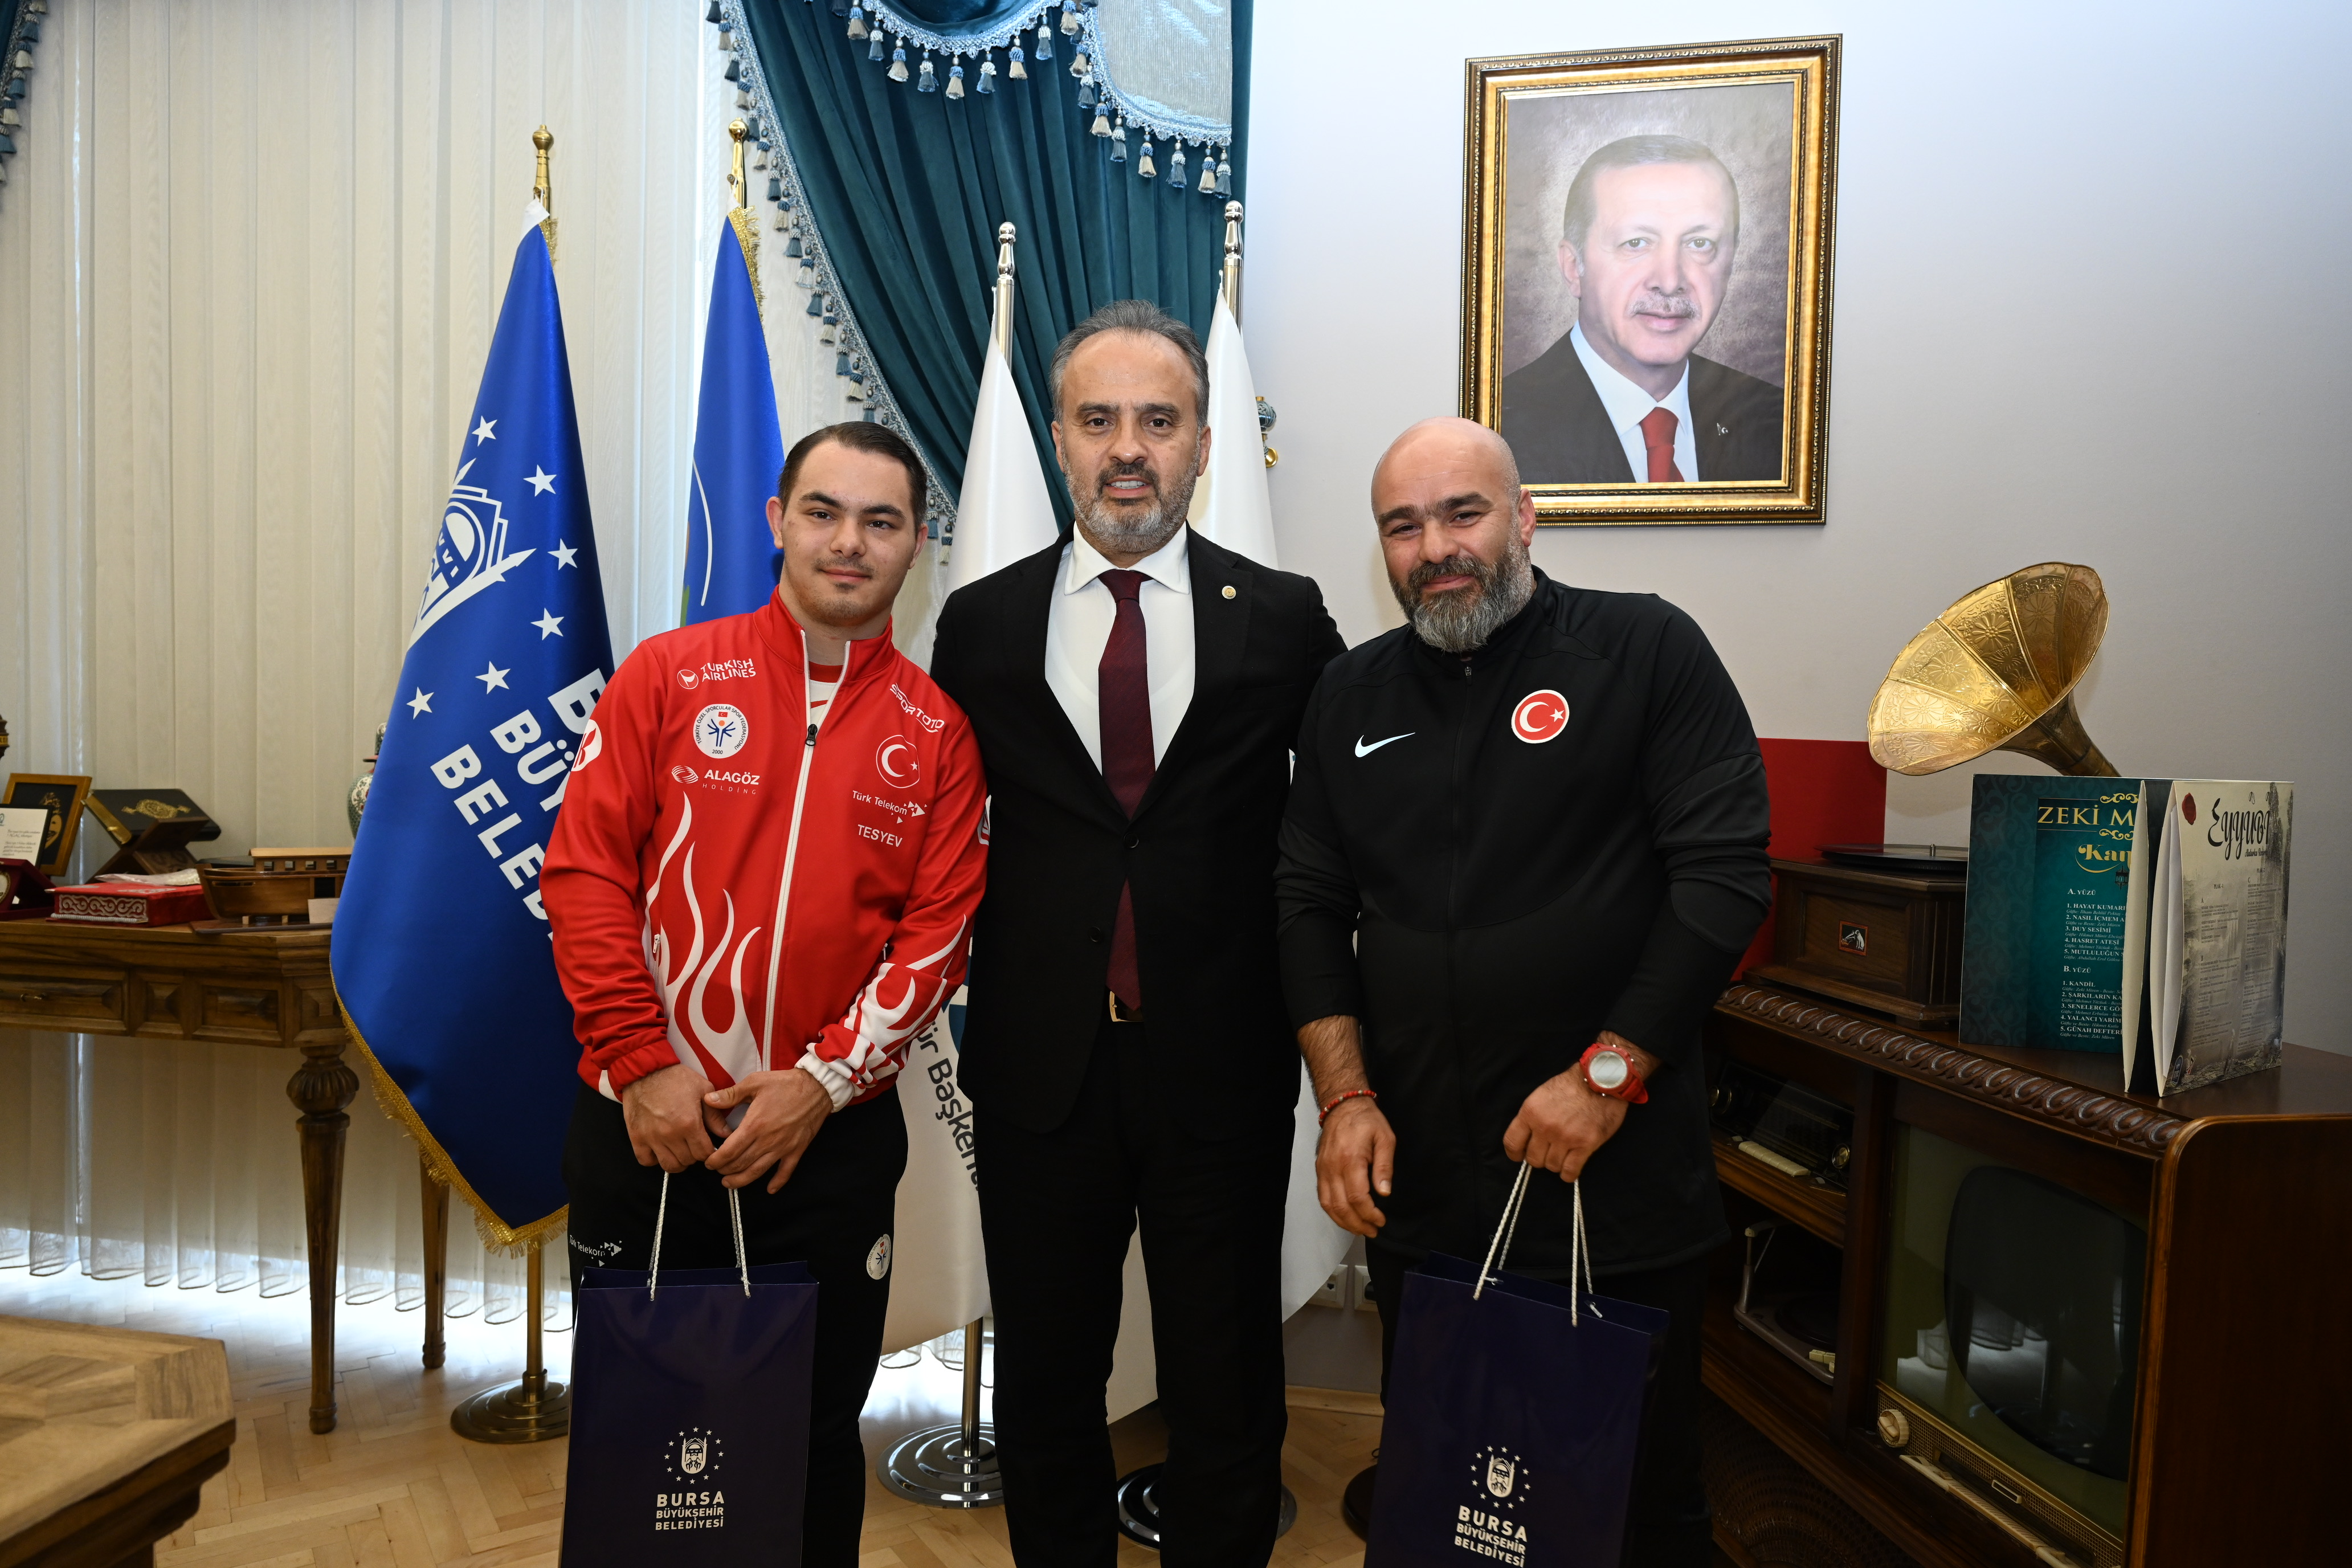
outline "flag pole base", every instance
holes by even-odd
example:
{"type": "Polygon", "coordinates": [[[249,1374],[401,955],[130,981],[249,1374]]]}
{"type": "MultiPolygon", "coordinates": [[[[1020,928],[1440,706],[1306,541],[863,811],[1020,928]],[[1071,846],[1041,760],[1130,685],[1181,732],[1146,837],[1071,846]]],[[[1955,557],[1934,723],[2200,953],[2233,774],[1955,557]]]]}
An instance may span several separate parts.
{"type": "Polygon", "coordinates": [[[961,1510],[1002,1506],[1004,1500],[1003,1481],[998,1464],[992,1427],[983,1423],[969,1441],[961,1423],[925,1428],[904,1436],[887,1452],[877,1469],[877,1478],[894,1495],[926,1506],[961,1510]]]}
{"type": "Polygon", "coordinates": [[[568,1435],[571,1403],[570,1390],[564,1384],[549,1382],[543,1370],[493,1388],[469,1397],[451,1412],[450,1424],[457,1435],[473,1441],[492,1444],[520,1444],[550,1440],[568,1435]]]}
{"type": "Polygon", "coordinates": [[[1003,1505],[1005,1492],[992,1426],[980,1421],[985,1337],[984,1319],[971,1322],[964,1328],[961,1415],[959,1423],[925,1428],[909,1434],[894,1445],[877,1466],[877,1479],[898,1497],[930,1507],[964,1510],[1003,1505]]]}
{"type": "MultiPolygon", "coordinates": [[[[1119,1479],[1116,1492],[1119,1531],[1127,1539],[1157,1551],[1160,1541],[1160,1518],[1154,1490],[1165,1466],[1154,1464],[1140,1468],[1119,1479]]],[[[1297,1522],[1298,1508],[1295,1495],[1286,1485],[1282,1487],[1276,1537],[1286,1534],[1297,1522]]]]}
{"type": "Polygon", "coordinates": [[[1360,1538],[1368,1540],[1379,1466],[1375,1463],[1360,1471],[1349,1481],[1343,1491],[1341,1510],[1343,1521],[1349,1529],[1360,1538]]]}
{"type": "Polygon", "coordinates": [[[522,1377],[472,1395],[451,1412],[450,1424],[457,1435],[473,1441],[494,1444],[520,1444],[550,1440],[568,1435],[571,1401],[569,1387],[548,1380],[542,1352],[544,1273],[543,1246],[533,1246],[528,1257],[526,1303],[527,1359],[522,1377]]]}

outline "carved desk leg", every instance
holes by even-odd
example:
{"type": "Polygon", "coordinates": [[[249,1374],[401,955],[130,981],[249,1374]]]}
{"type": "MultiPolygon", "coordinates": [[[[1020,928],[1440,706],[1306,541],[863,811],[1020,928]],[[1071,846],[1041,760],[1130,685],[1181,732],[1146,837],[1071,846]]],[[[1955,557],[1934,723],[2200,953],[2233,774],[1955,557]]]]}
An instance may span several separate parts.
{"type": "Polygon", "coordinates": [[[340,1226],[340,1206],[349,1117],[345,1111],[360,1088],[357,1075],[342,1059],[343,1043],[339,1031],[334,1038],[302,1044],[304,1059],[289,1083],[289,1097],[303,1114],[297,1119],[301,1148],[310,1286],[312,1382],[310,1424],[314,1434],[330,1433],[337,1423],[333,1393],[334,1329],[340,1226]]]}
{"type": "Polygon", "coordinates": [[[424,1367],[429,1370],[443,1367],[446,1356],[445,1320],[450,1188],[437,1182],[420,1155],[420,1176],[423,1205],[424,1307],[425,1322],[422,1358],[424,1367]]]}

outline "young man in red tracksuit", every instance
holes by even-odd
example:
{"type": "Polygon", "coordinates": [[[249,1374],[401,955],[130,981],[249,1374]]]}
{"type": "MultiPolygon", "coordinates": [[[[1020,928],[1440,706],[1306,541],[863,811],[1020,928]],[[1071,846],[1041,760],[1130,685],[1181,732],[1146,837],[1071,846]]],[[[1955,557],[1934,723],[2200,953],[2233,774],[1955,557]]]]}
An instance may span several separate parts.
{"type": "Polygon", "coordinates": [[[857,1424],[878,1356],[887,1300],[894,1199],[908,1148],[895,1083],[909,1042],[959,985],[983,878],[983,788],[979,753],[963,712],[890,643],[889,607],[922,540],[924,471],[910,447],[882,426],[856,422],[817,431],[792,449],[768,516],[783,561],[777,592],[762,609],[650,637],[623,665],[599,700],[569,782],[541,881],[558,967],[584,1049],[565,1158],[572,1247],[588,1266],[646,1268],[667,1172],[661,1263],[671,1268],[732,1267],[735,1247],[724,1188],[738,1189],[751,1263],[805,1262],[820,1287],[803,1561],[811,1568],[851,1568],[857,1559],[866,1475],[857,1424]]]}

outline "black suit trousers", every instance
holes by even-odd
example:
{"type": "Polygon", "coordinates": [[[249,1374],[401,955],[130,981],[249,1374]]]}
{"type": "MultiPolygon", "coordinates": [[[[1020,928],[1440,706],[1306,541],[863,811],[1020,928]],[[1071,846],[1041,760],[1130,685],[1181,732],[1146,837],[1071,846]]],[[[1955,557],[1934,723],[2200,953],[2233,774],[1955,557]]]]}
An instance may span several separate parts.
{"type": "MultiPolygon", "coordinates": [[[[1661,1268],[1601,1276],[1592,1284],[1595,1294],[1664,1310],[1670,1314],[1669,1331],[1640,1437],[1628,1531],[1627,1568],[1707,1568],[1715,1561],[1710,1512],[1702,1475],[1699,1423],[1701,1398],[1701,1326],[1711,1264],[1705,1257],[1661,1268]]],[[[1367,1245],[1368,1273],[1381,1321],[1383,1394],[1388,1382],[1405,1275],[1412,1261],[1406,1254],[1375,1242],[1367,1245]]],[[[1553,1179],[1539,1171],[1536,1180],[1553,1179]]]]}
{"type": "Polygon", "coordinates": [[[1280,1258],[1291,1122],[1257,1120],[1230,1136],[1207,1138],[1167,1116],[1166,1064],[1147,1052],[1142,1026],[1105,1021],[1096,1037],[1073,1113],[1052,1131],[1027,1131],[980,1103],[975,1113],[979,1190],[996,1332],[995,1418],[1013,1555],[1020,1568],[1109,1568],[1117,1562],[1116,1478],[1104,1396],[1120,1315],[1122,1268],[1139,1221],[1151,1305],[1160,1407],[1169,1432],[1169,1457],[1155,1495],[1162,1519],[1161,1560],[1171,1568],[1263,1568],[1275,1542],[1280,1498],[1280,1455],[1286,1426],[1281,1331],[1280,1258]]]}
{"type": "MultiPolygon", "coordinates": [[[[866,1464],[858,1425],[880,1352],[889,1297],[888,1274],[875,1279],[866,1266],[876,1242],[893,1227],[896,1190],[907,1161],[907,1134],[901,1108],[894,1092],[835,1113],[821,1128],[783,1189],[771,1195],[764,1178],[740,1189],[745,1250],[751,1265],[804,1262],[819,1286],[802,1562],[805,1568],[856,1568],[866,1491],[866,1464]]],[[[563,1160],[571,1204],[569,1236],[576,1265],[635,1268],[648,1268],[664,1173],[636,1163],[621,1106],[583,1085],[576,1097],[563,1160]]],[[[677,1268],[733,1268],[736,1255],[729,1206],[719,1175],[702,1166],[671,1177],[662,1233],[663,1266],[677,1268]]]]}

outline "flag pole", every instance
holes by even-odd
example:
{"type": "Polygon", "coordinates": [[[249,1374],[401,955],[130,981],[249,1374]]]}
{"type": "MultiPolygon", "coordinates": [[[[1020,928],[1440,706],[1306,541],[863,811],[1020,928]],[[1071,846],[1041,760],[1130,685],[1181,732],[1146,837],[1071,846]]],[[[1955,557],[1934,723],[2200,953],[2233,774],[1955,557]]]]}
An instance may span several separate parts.
{"type": "MultiPolygon", "coordinates": [[[[543,1359],[544,1257],[545,1237],[533,1238],[528,1250],[526,1301],[526,1365],[521,1378],[481,1392],[462,1402],[451,1412],[450,1426],[462,1437],[488,1444],[519,1444],[549,1440],[568,1435],[571,1396],[568,1385],[549,1382],[543,1359]]],[[[531,134],[537,160],[532,196],[549,215],[542,224],[551,234],[552,219],[550,153],[553,138],[544,123],[531,134]]],[[[428,1333],[428,1348],[438,1336],[436,1323],[428,1333]]],[[[438,1311],[440,1303],[428,1300],[428,1307],[438,1311]]]]}
{"type": "Polygon", "coordinates": [[[1229,201],[1224,206],[1225,226],[1222,285],[1227,307],[1238,324],[1242,314],[1242,254],[1241,224],[1244,211],[1243,205],[1237,201],[1229,201]]]}
{"type": "Polygon", "coordinates": [[[998,231],[999,247],[992,321],[992,329],[996,349],[1009,357],[1011,353],[1014,285],[1014,258],[1015,226],[1009,221],[1002,224],[998,231]]]}

